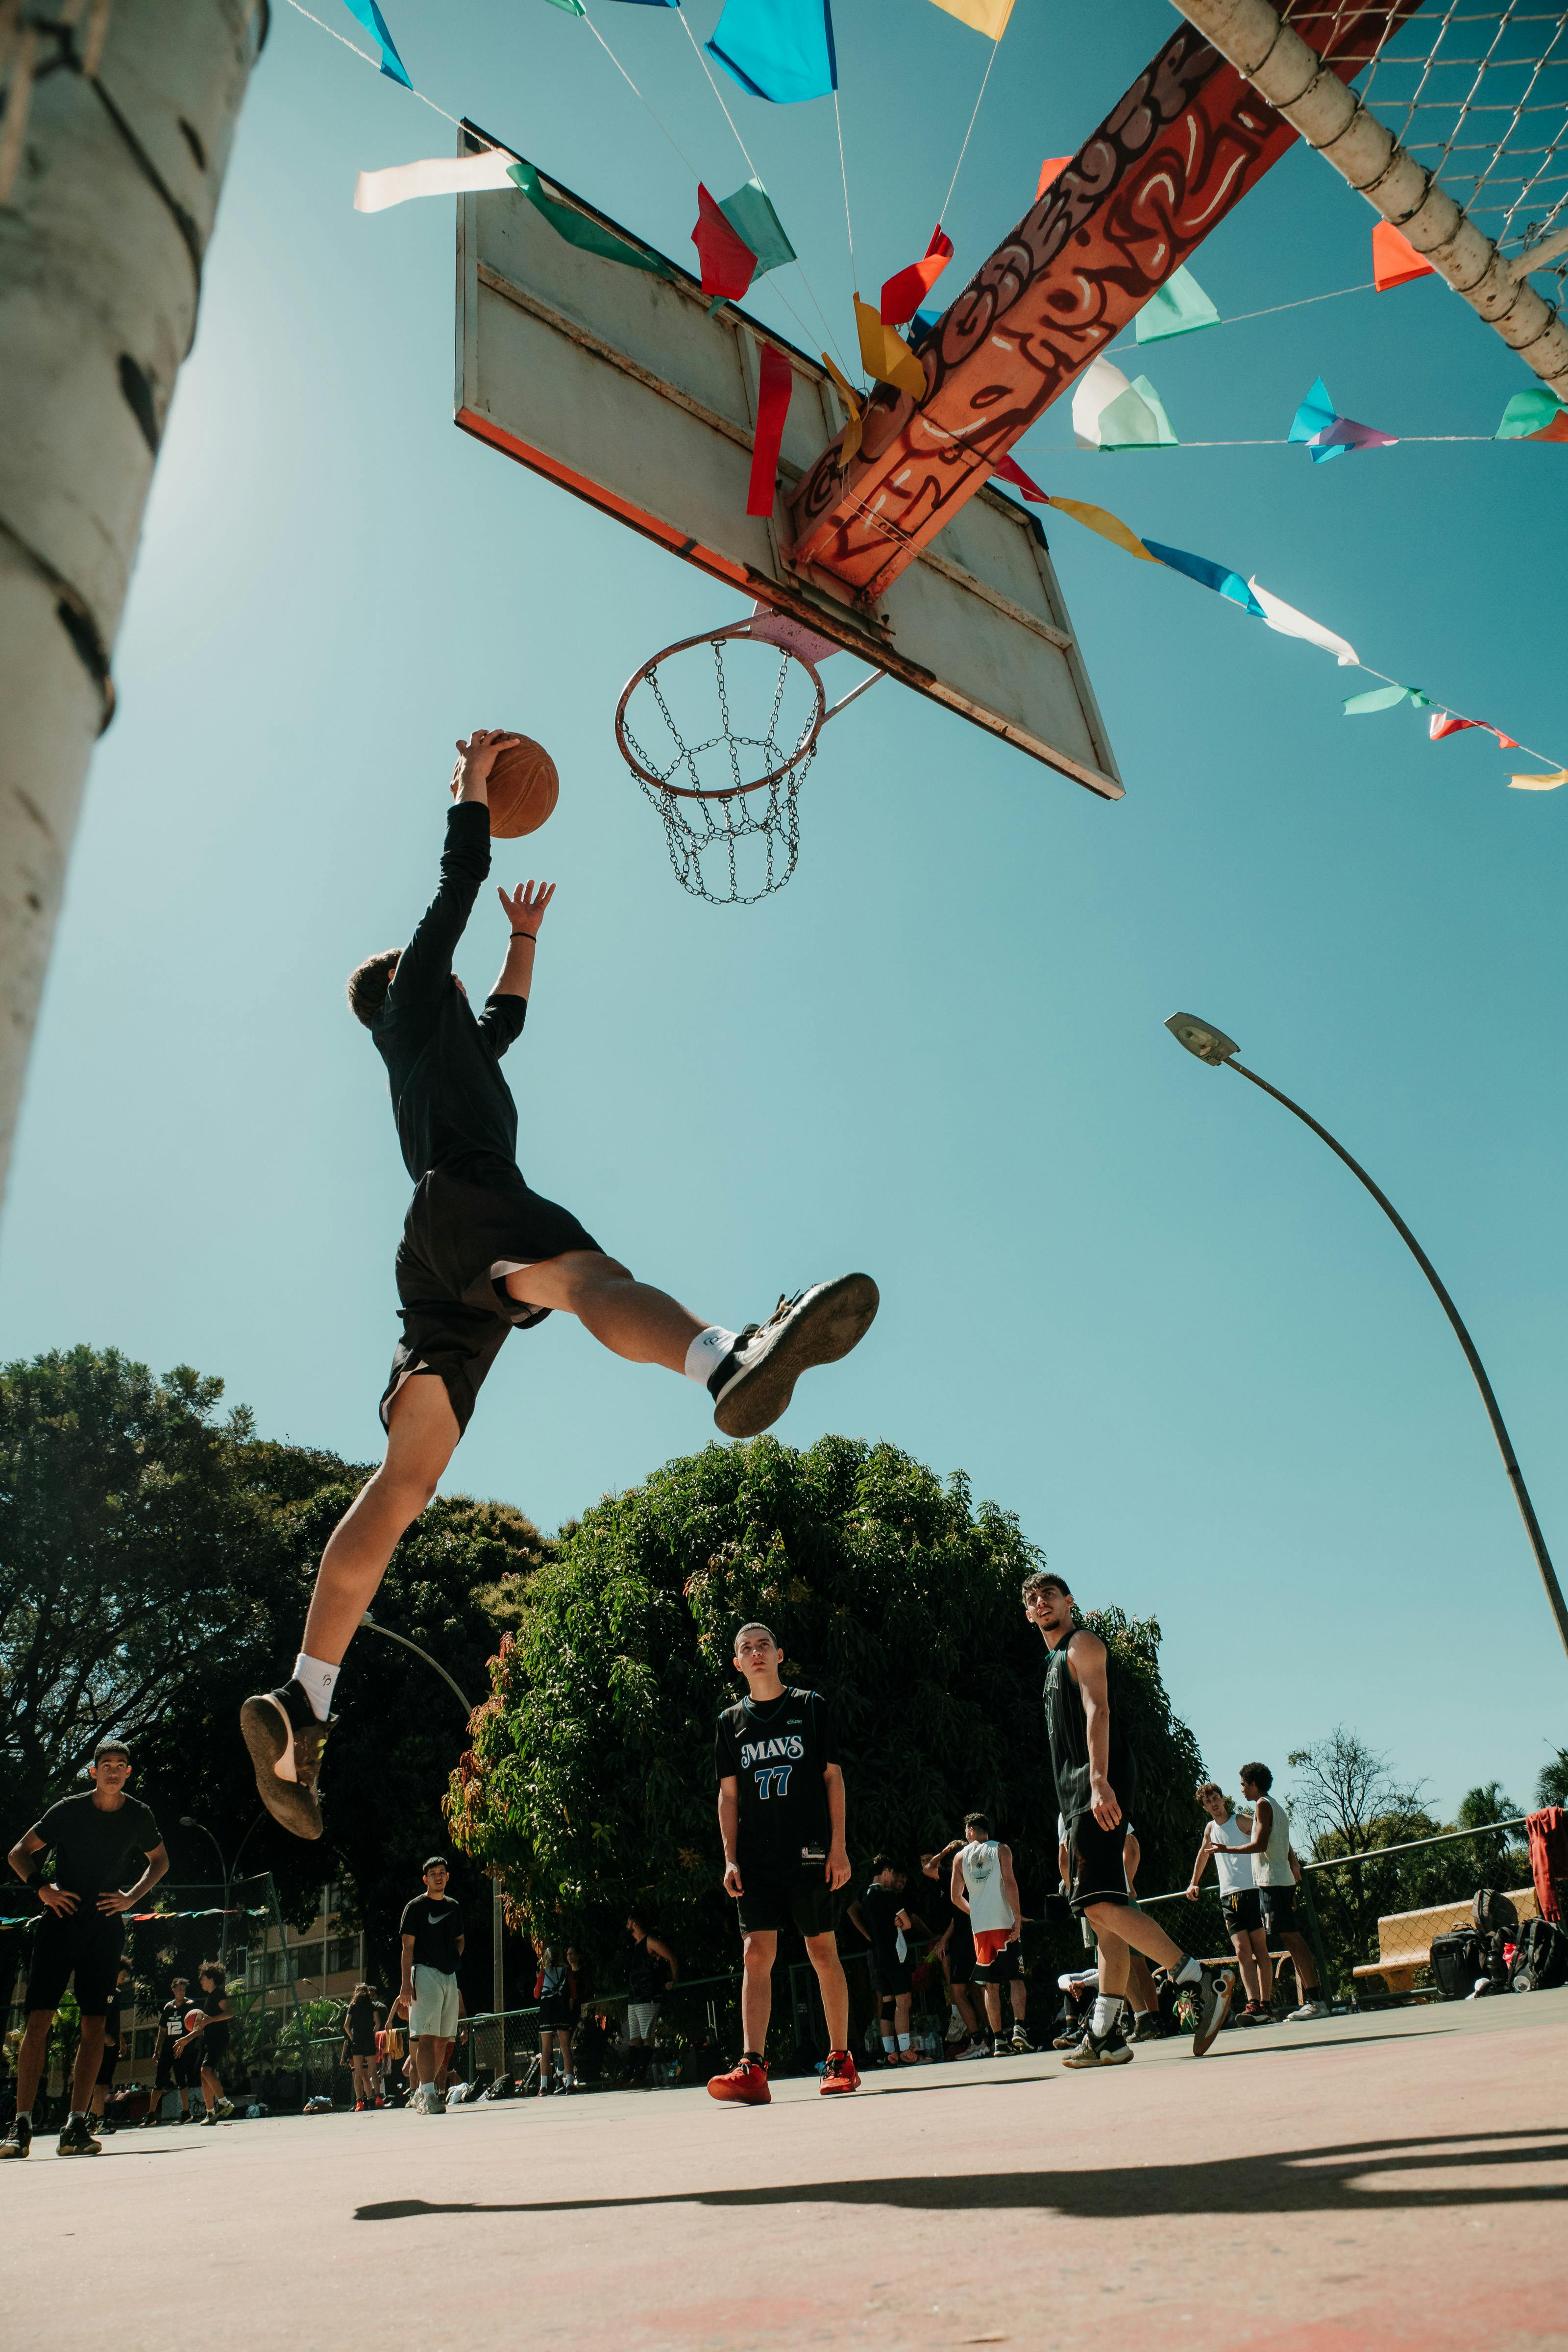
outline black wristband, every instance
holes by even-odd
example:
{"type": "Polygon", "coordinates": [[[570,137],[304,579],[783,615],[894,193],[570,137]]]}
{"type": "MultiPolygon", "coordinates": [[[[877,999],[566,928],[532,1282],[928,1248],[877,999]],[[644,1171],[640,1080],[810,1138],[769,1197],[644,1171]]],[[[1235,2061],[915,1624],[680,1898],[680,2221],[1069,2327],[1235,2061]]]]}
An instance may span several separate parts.
{"type": "Polygon", "coordinates": [[[524,931],[512,931],[510,936],[514,939],[519,938],[525,938],[532,940],[536,940],[537,934],[531,934],[524,931]]]}

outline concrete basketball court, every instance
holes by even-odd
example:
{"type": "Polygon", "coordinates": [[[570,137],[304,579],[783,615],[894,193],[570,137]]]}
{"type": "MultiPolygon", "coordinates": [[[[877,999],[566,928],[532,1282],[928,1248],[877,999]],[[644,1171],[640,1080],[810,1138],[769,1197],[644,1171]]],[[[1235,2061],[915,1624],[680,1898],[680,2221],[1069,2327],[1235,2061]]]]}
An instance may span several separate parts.
{"type": "Polygon", "coordinates": [[[698,2090],[483,2105],[429,2118],[387,2112],[119,2135],[98,2159],[61,2163],[47,2138],[0,2181],[10,2344],[111,2340],[121,2352],[264,2338],[299,2352],[489,2352],[489,2347],[741,2347],[874,2346],[886,2352],[973,2345],[1268,2347],[1268,2352],[1525,2352],[1568,2343],[1568,1990],[1225,2034],[1201,2064],[1180,2042],[1144,2045],[1130,2066],[1075,2075],[1050,2056],[880,2074],[858,2097],[827,2103],[805,2082],[781,2084],[771,2109],[722,2108],[698,2090]]]}

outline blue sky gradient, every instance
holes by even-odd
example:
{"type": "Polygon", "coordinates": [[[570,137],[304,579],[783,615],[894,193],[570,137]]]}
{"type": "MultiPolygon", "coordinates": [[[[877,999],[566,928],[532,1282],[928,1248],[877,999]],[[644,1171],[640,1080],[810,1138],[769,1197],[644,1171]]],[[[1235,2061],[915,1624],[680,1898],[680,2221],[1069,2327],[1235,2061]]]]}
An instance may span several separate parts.
{"type": "MultiPolygon", "coordinates": [[[[1341,697],[1368,683],[1181,579],[1047,515],[1053,552],[1129,791],[1110,807],[899,688],[879,688],[834,727],[804,791],[800,871],[761,908],[717,911],[684,897],[610,734],[618,688],[657,645],[739,615],[739,600],[457,432],[451,425],[453,205],[353,214],[354,171],[452,151],[449,126],[283,4],[241,120],[194,352],[179,386],[117,664],[121,711],[97,757],[39,1032],[0,1254],[5,1352],[88,1341],[219,1373],[265,1432],[370,1459],[395,1326],[391,1261],[407,1195],[378,1061],[342,1001],[349,966],[405,935],[432,887],[454,737],[472,724],[521,725],[552,747],[563,787],[549,832],[496,857],[497,879],[556,878],[527,1033],[510,1057],[525,1173],[644,1275],[731,1324],[816,1277],[864,1265],[882,1285],[881,1317],[854,1359],[809,1381],[778,1434],[884,1436],[1014,1509],[1082,1599],[1159,1615],[1169,1685],[1217,1774],[1352,1725],[1444,1806],[1494,1773],[1521,1800],[1568,1725],[1568,1671],[1468,1370],[1414,1263],[1332,1156],[1257,1092],[1183,1055],[1160,1024],[1178,1005],[1215,1019],[1369,1164],[1434,1255],[1486,1357],[1546,1528],[1568,1566],[1563,907],[1568,796],[1513,794],[1489,737],[1427,743],[1423,713],[1344,720],[1341,697]]],[[[1568,759],[1561,584],[1568,447],[1406,446],[1315,467],[1299,447],[1076,453],[1064,402],[1016,452],[1048,488],[1109,505],[1142,534],[1221,560],[1351,638],[1368,662],[1568,759]]],[[[1147,347],[1136,357],[1189,440],[1279,436],[1320,373],[1342,411],[1394,433],[1489,433],[1527,372],[1433,278],[1147,347]]],[[[695,185],[583,24],[537,0],[400,0],[389,19],[415,82],[685,261],[695,185]]],[[[610,1359],[560,1318],[508,1343],[447,1484],[514,1500],[548,1528],[710,1434],[691,1386],[610,1359]]],[[[923,0],[840,0],[836,28],[861,292],[924,251],[985,61],[985,43],[923,0]]],[[[1075,148],[1173,28],[1163,0],[1097,10],[1020,0],[952,205],[946,298],[1031,203],[1040,157],[1075,148]]],[[[1371,213],[1312,155],[1295,150],[1191,261],[1224,316],[1369,280],[1371,213]]],[[[729,105],[845,349],[852,293],[831,107],[772,109],[727,87],[729,105]]],[[[592,0],[597,23],[716,195],[748,169],[671,15],[592,0]]],[[[500,911],[481,899],[458,968],[479,992],[500,961],[500,911]]],[[[752,307],[800,341],[770,281],[752,307]]],[[[700,39],[718,0],[689,0],[700,39]]]]}

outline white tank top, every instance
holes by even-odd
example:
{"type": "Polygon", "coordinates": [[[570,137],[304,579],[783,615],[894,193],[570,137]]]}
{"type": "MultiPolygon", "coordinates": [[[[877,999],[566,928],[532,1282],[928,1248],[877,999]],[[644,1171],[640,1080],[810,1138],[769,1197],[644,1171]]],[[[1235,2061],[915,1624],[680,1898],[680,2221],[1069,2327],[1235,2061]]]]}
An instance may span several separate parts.
{"type": "Polygon", "coordinates": [[[962,1848],[959,1858],[970,1907],[970,1918],[972,1932],[997,1932],[1016,1925],[1011,1908],[1004,1894],[997,1841],[973,1842],[962,1848]]]}
{"type": "Polygon", "coordinates": [[[1259,1886],[1286,1886],[1295,1883],[1289,1863],[1290,1830],[1289,1817],[1279,1801],[1271,1794],[1266,1800],[1271,1807],[1271,1826],[1267,1848],[1253,1858],[1255,1865],[1255,1883],[1259,1886]]]}
{"type": "Polygon", "coordinates": [[[1207,1841],[1215,1853],[1215,1864],[1222,1895],[1228,1895],[1249,1890],[1254,1885],[1253,1856],[1238,1855],[1227,1850],[1250,1842],[1250,1834],[1233,1815],[1223,1823],[1210,1821],[1207,1832],[1207,1841]]]}

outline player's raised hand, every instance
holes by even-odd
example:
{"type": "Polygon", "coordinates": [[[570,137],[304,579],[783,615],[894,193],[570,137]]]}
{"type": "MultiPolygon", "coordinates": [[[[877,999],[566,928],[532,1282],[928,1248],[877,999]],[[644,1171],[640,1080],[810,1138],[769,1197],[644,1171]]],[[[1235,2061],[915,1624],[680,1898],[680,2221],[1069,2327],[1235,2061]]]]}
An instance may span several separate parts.
{"type": "Polygon", "coordinates": [[[552,883],[536,883],[531,878],[510,894],[502,887],[497,890],[512,933],[535,938],[556,886],[552,883]]]}
{"type": "Polygon", "coordinates": [[[499,730],[475,729],[468,739],[457,739],[457,757],[450,788],[455,798],[482,797],[495,757],[503,750],[522,740],[518,734],[499,730]]]}

